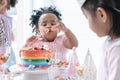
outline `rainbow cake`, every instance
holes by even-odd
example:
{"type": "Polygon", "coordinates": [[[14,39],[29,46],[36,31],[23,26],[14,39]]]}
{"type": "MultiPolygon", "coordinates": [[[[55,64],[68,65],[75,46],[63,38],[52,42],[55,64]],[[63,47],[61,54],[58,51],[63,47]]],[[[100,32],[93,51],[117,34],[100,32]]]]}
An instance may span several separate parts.
{"type": "Polygon", "coordinates": [[[53,54],[52,50],[48,49],[48,47],[41,46],[43,47],[38,48],[40,47],[34,47],[34,48],[32,47],[28,47],[21,49],[20,54],[21,65],[26,66],[34,65],[35,66],[50,66],[52,64],[52,60],[53,54]]]}

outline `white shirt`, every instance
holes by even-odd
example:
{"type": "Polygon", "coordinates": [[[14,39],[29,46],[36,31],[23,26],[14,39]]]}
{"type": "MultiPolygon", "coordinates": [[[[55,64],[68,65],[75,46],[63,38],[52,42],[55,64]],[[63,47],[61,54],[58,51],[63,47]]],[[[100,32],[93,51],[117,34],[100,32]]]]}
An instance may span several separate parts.
{"type": "Polygon", "coordinates": [[[107,40],[104,46],[105,48],[104,47],[104,52],[101,62],[99,70],[97,76],[97,80],[120,80],[120,38],[118,38],[114,40],[107,40]]]}

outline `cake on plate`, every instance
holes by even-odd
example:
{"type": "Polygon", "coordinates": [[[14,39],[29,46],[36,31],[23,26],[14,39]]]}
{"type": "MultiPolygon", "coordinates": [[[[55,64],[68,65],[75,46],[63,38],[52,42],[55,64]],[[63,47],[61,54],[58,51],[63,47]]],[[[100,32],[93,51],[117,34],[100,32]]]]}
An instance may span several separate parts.
{"type": "Polygon", "coordinates": [[[48,47],[43,46],[41,47],[26,47],[20,50],[20,57],[21,63],[20,64],[24,66],[28,66],[32,65],[37,66],[48,66],[52,65],[52,63],[53,51],[48,48],[48,47]]]}

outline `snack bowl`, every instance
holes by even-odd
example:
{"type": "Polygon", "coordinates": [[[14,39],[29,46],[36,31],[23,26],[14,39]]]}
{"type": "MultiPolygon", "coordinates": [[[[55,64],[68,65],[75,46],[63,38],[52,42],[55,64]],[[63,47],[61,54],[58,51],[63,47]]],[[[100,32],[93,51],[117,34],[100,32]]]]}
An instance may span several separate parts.
{"type": "Polygon", "coordinates": [[[69,50],[65,53],[60,53],[56,52],[54,55],[54,58],[52,60],[52,65],[53,67],[64,68],[69,68],[70,67],[72,55],[74,51],[73,50],[69,50]]]}

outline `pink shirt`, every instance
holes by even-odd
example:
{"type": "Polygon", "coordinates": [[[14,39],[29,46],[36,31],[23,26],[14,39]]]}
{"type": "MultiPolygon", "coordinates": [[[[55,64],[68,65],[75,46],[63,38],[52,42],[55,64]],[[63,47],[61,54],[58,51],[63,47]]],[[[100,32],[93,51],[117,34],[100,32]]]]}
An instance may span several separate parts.
{"type": "Polygon", "coordinates": [[[106,41],[105,47],[104,50],[105,51],[103,55],[102,62],[101,60],[100,68],[97,75],[97,80],[120,80],[120,38],[114,40],[110,40],[106,41]]]}
{"type": "MultiPolygon", "coordinates": [[[[64,39],[65,41],[66,36],[65,35],[61,35],[57,37],[56,38],[53,42],[45,42],[40,39],[30,46],[34,47],[38,47],[44,45],[48,45],[50,49],[52,49],[56,55],[55,56],[60,59],[65,60],[66,58],[67,53],[71,50],[70,49],[65,48],[63,44],[64,39]]],[[[74,50],[73,52],[72,56],[71,61],[69,72],[69,74],[75,76],[73,75],[77,75],[75,69],[75,67],[79,62],[76,54],[74,50]]]]}

